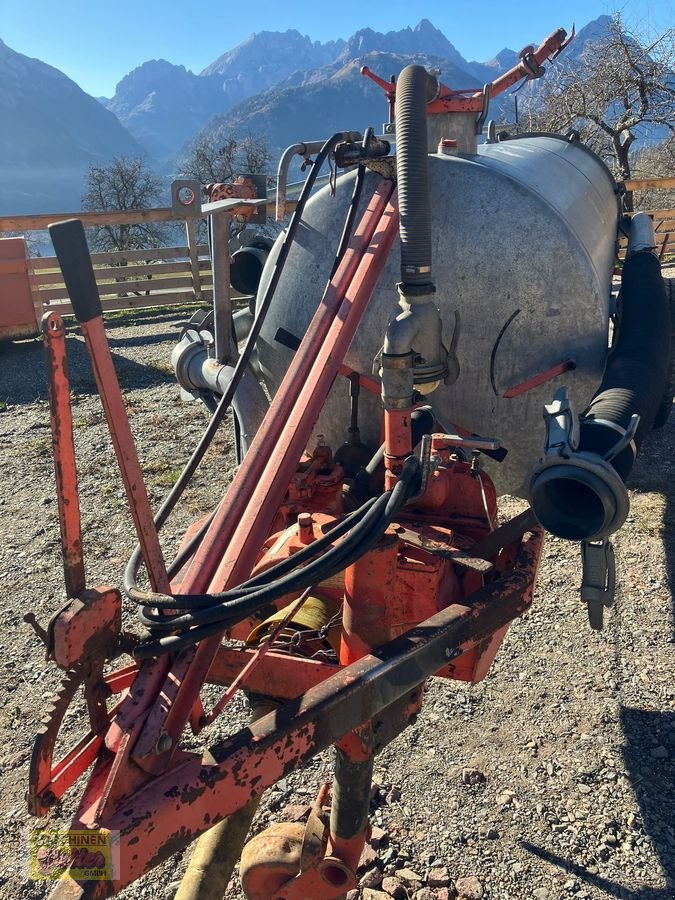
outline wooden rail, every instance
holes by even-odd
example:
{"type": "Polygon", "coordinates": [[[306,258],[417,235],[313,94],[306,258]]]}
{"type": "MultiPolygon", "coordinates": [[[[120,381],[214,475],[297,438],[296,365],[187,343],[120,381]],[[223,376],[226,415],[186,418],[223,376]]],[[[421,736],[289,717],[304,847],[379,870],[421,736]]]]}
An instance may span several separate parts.
{"type": "MultiPolygon", "coordinates": [[[[181,221],[194,222],[194,217],[186,220],[184,214],[167,207],[163,208],[103,212],[89,212],[85,211],[28,215],[8,216],[0,216],[0,233],[46,230],[50,224],[66,219],[75,218],[80,219],[85,227],[125,224],[138,224],[146,222],[181,221]]],[[[267,217],[273,217],[275,213],[275,202],[267,201],[267,217]]],[[[288,201],[288,208],[290,212],[296,205],[293,201],[288,201]]]]}
{"type": "MultiPolygon", "coordinates": [[[[191,247],[186,246],[132,251],[121,251],[92,254],[92,261],[102,305],[105,310],[171,305],[211,300],[213,280],[208,248],[205,244],[191,247]]],[[[40,257],[31,259],[31,283],[34,299],[43,310],[56,309],[65,315],[72,311],[57,259],[53,257],[40,257]]]]}

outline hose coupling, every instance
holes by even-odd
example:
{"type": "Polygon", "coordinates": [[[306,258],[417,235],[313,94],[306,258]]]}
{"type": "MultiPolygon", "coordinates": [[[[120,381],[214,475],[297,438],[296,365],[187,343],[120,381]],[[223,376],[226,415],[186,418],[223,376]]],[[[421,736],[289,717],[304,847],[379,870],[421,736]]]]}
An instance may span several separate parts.
{"type": "Polygon", "coordinates": [[[545,453],[531,470],[528,482],[529,501],[537,521],[549,532],[564,539],[576,541],[596,541],[604,539],[619,529],[626,519],[629,511],[629,499],[625,485],[608,460],[595,452],[585,451],[579,447],[580,430],[578,417],[571,405],[567,388],[561,387],[556,393],[552,403],[543,407],[546,427],[545,453]]]}

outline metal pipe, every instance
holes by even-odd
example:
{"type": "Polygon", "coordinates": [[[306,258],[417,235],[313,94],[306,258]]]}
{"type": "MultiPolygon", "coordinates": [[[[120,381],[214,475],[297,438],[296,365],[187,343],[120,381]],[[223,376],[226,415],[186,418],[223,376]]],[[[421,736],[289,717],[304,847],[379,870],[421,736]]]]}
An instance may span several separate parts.
{"type": "Polygon", "coordinates": [[[638,212],[631,218],[626,258],[627,259],[634,253],[647,250],[652,251],[656,251],[656,244],[653,221],[647,213],[643,212],[638,212]]]}
{"type": "Polygon", "coordinates": [[[325,141],[312,141],[304,143],[297,143],[288,147],[283,153],[280,159],[277,173],[276,206],[275,216],[277,222],[284,222],[286,214],[286,199],[288,172],[292,161],[295,156],[299,155],[304,158],[312,154],[318,152],[322,147],[325,141]]]}
{"type": "Polygon", "coordinates": [[[230,279],[229,231],[230,217],[222,213],[209,215],[209,225],[213,273],[213,303],[214,317],[215,359],[221,363],[230,363],[234,361],[234,348],[232,338],[232,309],[230,279]]]}

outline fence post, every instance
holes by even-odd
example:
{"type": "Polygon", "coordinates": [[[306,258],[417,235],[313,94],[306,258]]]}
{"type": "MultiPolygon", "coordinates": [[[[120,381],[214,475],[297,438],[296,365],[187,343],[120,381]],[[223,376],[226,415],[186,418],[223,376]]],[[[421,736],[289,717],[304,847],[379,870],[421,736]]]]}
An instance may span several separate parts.
{"type": "Polygon", "coordinates": [[[195,301],[202,299],[198,247],[195,224],[195,218],[189,217],[185,219],[187,243],[189,254],[192,277],[192,284],[194,297],[195,301]]]}

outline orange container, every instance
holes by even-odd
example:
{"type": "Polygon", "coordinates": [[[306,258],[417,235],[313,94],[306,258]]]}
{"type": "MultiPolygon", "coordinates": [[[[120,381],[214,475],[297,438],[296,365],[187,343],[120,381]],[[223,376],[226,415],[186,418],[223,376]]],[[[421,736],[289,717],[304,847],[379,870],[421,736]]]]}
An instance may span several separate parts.
{"type": "Polygon", "coordinates": [[[24,237],[0,238],[0,340],[10,340],[34,337],[39,333],[38,316],[32,294],[29,273],[29,258],[24,237]]]}

